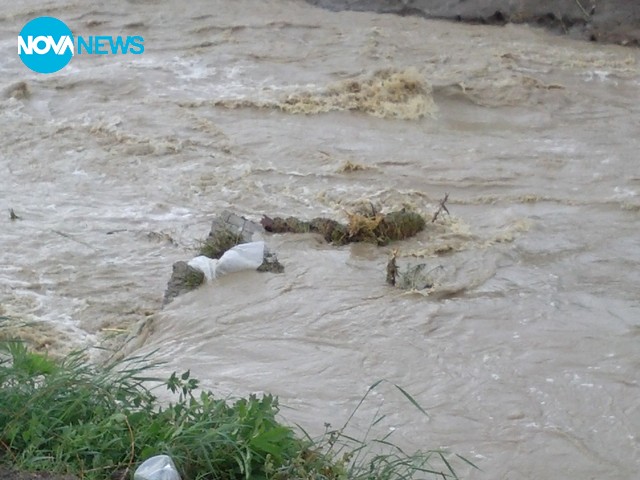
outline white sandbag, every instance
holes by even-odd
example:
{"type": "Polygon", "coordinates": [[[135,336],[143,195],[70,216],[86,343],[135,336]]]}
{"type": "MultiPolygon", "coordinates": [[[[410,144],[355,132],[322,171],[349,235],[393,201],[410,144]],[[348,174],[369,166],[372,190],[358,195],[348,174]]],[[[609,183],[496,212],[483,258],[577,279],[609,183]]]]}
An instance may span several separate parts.
{"type": "Polygon", "coordinates": [[[240,244],[235,246],[224,253],[220,259],[214,259],[204,256],[198,256],[189,261],[188,265],[203,272],[208,282],[211,281],[219,276],[244,270],[256,270],[263,262],[264,258],[265,244],[263,241],[240,244]]]}
{"type": "Polygon", "coordinates": [[[204,256],[198,256],[189,261],[188,264],[190,267],[194,268],[203,272],[208,282],[216,278],[216,267],[218,263],[218,259],[212,259],[208,257],[204,256]]]}
{"type": "Polygon", "coordinates": [[[246,243],[237,245],[225,252],[219,260],[215,269],[216,276],[227,274],[244,270],[255,270],[263,263],[264,257],[265,245],[264,241],[246,243]]]}

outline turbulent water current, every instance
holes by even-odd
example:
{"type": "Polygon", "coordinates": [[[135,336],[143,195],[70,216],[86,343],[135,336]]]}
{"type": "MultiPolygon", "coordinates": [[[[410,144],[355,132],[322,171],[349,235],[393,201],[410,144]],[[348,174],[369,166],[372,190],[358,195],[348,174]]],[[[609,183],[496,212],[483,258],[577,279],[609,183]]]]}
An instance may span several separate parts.
{"type": "Polygon", "coordinates": [[[409,450],[445,447],[472,460],[482,471],[460,466],[463,479],[633,479],[640,470],[640,50],[568,40],[527,26],[486,27],[368,13],[328,12],[299,1],[28,1],[2,3],[0,14],[0,308],[5,328],[54,353],[94,345],[115,334],[140,331],[125,351],[130,355],[156,350],[166,372],[188,370],[222,396],[268,391],[280,397],[284,418],[316,433],[345,421],[371,383],[384,379],[353,420],[354,434],[363,433],[377,412],[388,415],[375,427],[409,450]],[[363,244],[335,247],[313,234],[265,236],[286,270],[281,274],[246,272],[230,275],[160,307],[173,262],[192,258],[216,214],[227,208],[256,221],[264,214],[345,220],[347,213],[371,204],[384,211],[407,207],[431,217],[446,192],[448,210],[415,238],[384,247],[363,244]],[[16,34],[27,20],[43,14],[60,18],[78,35],[143,35],[144,55],[78,55],[59,73],[44,76],[27,70],[16,54],[16,34]],[[385,262],[396,247],[400,260],[417,258],[443,273],[430,291],[408,292],[385,285],[385,262]],[[392,384],[403,386],[430,415],[425,418],[392,384]],[[10,221],[10,207],[21,218],[10,221]]]}

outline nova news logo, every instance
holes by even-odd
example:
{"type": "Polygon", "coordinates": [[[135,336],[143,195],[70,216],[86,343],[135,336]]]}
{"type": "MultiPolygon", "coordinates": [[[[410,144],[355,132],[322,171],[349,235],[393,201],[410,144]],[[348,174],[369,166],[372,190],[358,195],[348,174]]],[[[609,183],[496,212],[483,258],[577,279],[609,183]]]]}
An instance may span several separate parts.
{"type": "Polygon", "coordinates": [[[80,36],[74,37],[71,31],[63,21],[53,17],[38,17],[25,24],[18,37],[18,53],[21,60],[27,67],[36,72],[45,74],[57,72],[66,66],[76,54],[100,55],[115,54],[131,54],[138,55],[144,53],[144,40],[142,36],[80,36]]]}

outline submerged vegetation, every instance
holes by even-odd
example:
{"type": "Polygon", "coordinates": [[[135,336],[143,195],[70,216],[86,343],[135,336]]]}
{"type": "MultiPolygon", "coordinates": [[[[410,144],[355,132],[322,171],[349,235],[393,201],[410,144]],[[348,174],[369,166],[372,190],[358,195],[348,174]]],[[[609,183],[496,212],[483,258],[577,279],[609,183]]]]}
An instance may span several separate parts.
{"type": "MultiPolygon", "coordinates": [[[[342,479],[457,478],[452,461],[471,463],[461,457],[436,450],[408,455],[392,444],[389,438],[356,440],[344,432],[353,414],[342,428],[335,430],[327,425],[325,434],[319,440],[280,422],[278,400],[271,395],[251,396],[233,401],[215,398],[212,392],[198,390],[199,383],[188,371],[161,381],[150,374],[155,365],[149,357],[136,357],[127,361],[104,366],[96,366],[87,361],[83,352],[75,352],[60,360],[30,352],[20,341],[0,342],[0,463],[25,470],[36,470],[72,474],[85,479],[130,478],[138,463],[156,454],[166,454],[172,457],[184,480],[209,479],[342,479]],[[161,405],[154,391],[161,387],[168,389],[175,397],[171,403],[161,405]]],[[[406,391],[396,386],[409,402],[425,413],[406,391]]],[[[362,399],[361,404],[369,393],[382,382],[376,382],[362,399]]]]}
{"type": "Polygon", "coordinates": [[[305,233],[312,232],[321,234],[326,241],[338,245],[343,245],[353,242],[366,242],[381,245],[385,245],[392,241],[401,240],[414,236],[425,228],[426,222],[420,214],[410,211],[402,210],[384,214],[373,211],[369,214],[353,213],[348,213],[348,221],[346,225],[331,219],[320,217],[315,218],[310,221],[301,220],[295,217],[276,217],[272,218],[265,215],[261,222],[266,231],[274,233],[305,233]]]}
{"type": "Polygon", "coordinates": [[[241,243],[246,243],[242,233],[235,232],[228,228],[220,228],[212,232],[202,243],[199,251],[199,255],[203,255],[213,259],[218,259],[228,250],[241,243]]]}

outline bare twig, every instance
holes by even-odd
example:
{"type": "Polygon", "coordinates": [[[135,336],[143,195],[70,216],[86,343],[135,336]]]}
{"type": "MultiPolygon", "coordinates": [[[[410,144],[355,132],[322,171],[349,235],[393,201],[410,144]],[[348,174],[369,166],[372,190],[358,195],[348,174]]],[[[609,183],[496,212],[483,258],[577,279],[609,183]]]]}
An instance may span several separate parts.
{"type": "Polygon", "coordinates": [[[0,440],[0,443],[7,453],[11,455],[13,458],[14,463],[18,462],[17,461],[16,455],[14,454],[12,450],[4,441],[0,440]]]}
{"type": "Polygon", "coordinates": [[[95,251],[98,251],[95,247],[88,243],[77,239],[70,235],[60,231],[56,230],[51,230],[55,233],[87,247],[95,251]]]}
{"type": "MultiPolygon", "coordinates": [[[[585,18],[585,20],[589,20],[592,14],[589,14],[579,1],[581,0],[575,0],[576,3],[582,12],[585,18]]],[[[592,13],[595,9],[595,5],[593,5],[592,9],[592,13]]]]}
{"type": "Polygon", "coordinates": [[[436,212],[435,212],[431,221],[431,223],[434,223],[438,217],[443,211],[450,215],[450,213],[446,206],[446,202],[447,202],[449,197],[449,193],[445,193],[445,195],[443,199],[439,202],[439,206],[436,212]]]}
{"type": "Polygon", "coordinates": [[[132,428],[126,416],[124,419],[128,429],[130,437],[130,456],[129,463],[125,470],[122,474],[120,480],[124,480],[129,475],[127,475],[131,468],[134,462],[135,454],[135,439],[132,428]]]}

